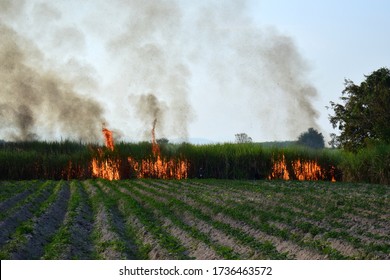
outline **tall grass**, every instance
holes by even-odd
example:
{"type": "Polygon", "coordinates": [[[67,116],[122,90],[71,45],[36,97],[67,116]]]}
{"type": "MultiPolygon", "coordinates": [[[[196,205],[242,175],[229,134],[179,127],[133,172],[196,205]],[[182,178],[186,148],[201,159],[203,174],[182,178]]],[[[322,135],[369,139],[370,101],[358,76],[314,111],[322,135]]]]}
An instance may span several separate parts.
{"type": "Polygon", "coordinates": [[[34,141],[31,142],[4,143],[0,145],[0,179],[12,179],[16,180],[27,179],[56,179],[87,178],[91,176],[90,163],[94,149],[91,145],[85,145],[68,141],[62,142],[42,142],[34,141]]]}
{"type": "Polygon", "coordinates": [[[348,152],[343,152],[344,158],[342,162],[341,161],[340,167],[343,171],[343,176],[345,181],[357,181],[361,182],[385,184],[390,185],[390,144],[377,144],[369,147],[359,150],[356,154],[348,152]]]}
{"type": "MultiPolygon", "coordinates": [[[[390,145],[383,144],[370,147],[362,150],[355,154],[333,149],[311,149],[298,146],[278,147],[253,143],[243,144],[234,144],[230,143],[209,145],[175,144],[168,143],[161,145],[161,156],[166,159],[181,160],[185,159],[189,162],[188,173],[189,178],[253,179],[267,179],[272,171],[274,161],[284,158],[291,179],[295,179],[291,163],[298,159],[303,162],[315,161],[320,165],[325,175],[323,180],[331,180],[334,176],[337,181],[360,181],[375,183],[390,184],[390,145]]],[[[135,175],[129,172],[128,156],[138,161],[153,157],[151,142],[129,143],[117,143],[114,152],[94,144],[86,144],[67,141],[59,142],[35,142],[0,143],[0,179],[84,179],[92,177],[91,162],[95,157],[117,159],[121,160],[121,178],[131,178],[135,175]]]]}
{"type": "Polygon", "coordinates": [[[274,161],[280,160],[284,156],[288,171],[293,176],[292,179],[296,179],[293,172],[291,163],[298,159],[304,162],[315,161],[323,167],[327,180],[331,179],[330,171],[336,169],[336,175],[340,180],[341,174],[337,167],[340,160],[339,153],[328,149],[317,150],[306,148],[300,146],[282,147],[264,147],[259,144],[247,143],[249,144],[223,144],[196,146],[187,144],[181,146],[178,152],[191,160],[191,164],[189,173],[190,177],[220,178],[227,179],[267,179],[272,170],[274,161]]]}

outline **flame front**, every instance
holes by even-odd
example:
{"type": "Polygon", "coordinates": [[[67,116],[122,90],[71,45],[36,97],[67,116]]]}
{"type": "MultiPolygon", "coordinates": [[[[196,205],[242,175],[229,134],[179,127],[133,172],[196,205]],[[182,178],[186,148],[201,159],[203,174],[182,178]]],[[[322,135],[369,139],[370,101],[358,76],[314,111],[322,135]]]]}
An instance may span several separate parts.
{"type": "MultiPolygon", "coordinates": [[[[185,159],[167,159],[162,156],[160,147],[156,140],[155,132],[157,120],[155,118],[151,132],[152,140],[152,155],[146,159],[137,160],[130,156],[126,160],[122,161],[117,152],[114,152],[114,148],[113,133],[104,126],[102,130],[105,141],[106,150],[99,148],[97,157],[93,158],[91,164],[93,177],[98,178],[103,178],[109,180],[117,180],[121,179],[121,173],[126,178],[134,177],[139,178],[179,179],[183,179],[188,178],[189,162],[185,159]]],[[[327,172],[314,160],[306,160],[298,159],[288,162],[283,154],[277,159],[272,159],[272,170],[267,179],[279,179],[288,180],[292,179],[301,180],[321,180],[330,179],[335,182],[335,168],[332,166],[327,172]]]]}
{"type": "MultiPolygon", "coordinates": [[[[99,157],[92,159],[92,175],[97,178],[101,178],[109,180],[120,180],[120,174],[119,170],[120,170],[121,163],[120,159],[108,158],[104,158],[104,152],[102,149],[98,149],[99,157]]],[[[105,145],[108,150],[114,151],[113,133],[105,127],[104,123],[103,126],[102,131],[105,141],[105,145]]]]}
{"type": "Polygon", "coordinates": [[[113,135],[112,131],[108,130],[103,123],[103,126],[102,131],[105,139],[105,143],[106,147],[112,151],[114,150],[114,146],[113,135]]]}
{"type": "Polygon", "coordinates": [[[153,156],[148,159],[144,159],[139,163],[132,158],[128,156],[128,162],[133,169],[136,173],[136,178],[149,178],[172,179],[184,179],[188,177],[188,169],[189,165],[188,161],[184,160],[174,160],[172,159],[168,160],[164,159],[161,155],[160,147],[156,140],[155,134],[155,130],[157,122],[156,118],[153,123],[153,127],[151,132],[152,136],[152,152],[153,156]]]}
{"type": "Polygon", "coordinates": [[[284,154],[283,154],[281,160],[273,161],[273,168],[271,173],[268,178],[269,179],[280,179],[289,180],[290,178],[289,172],[288,172],[284,154]]]}
{"type": "Polygon", "coordinates": [[[160,148],[157,142],[156,141],[155,132],[155,128],[157,123],[157,119],[155,119],[153,123],[152,134],[152,152],[154,156],[159,156],[160,154],[160,148]]]}
{"type": "Polygon", "coordinates": [[[171,179],[186,179],[188,176],[188,169],[189,165],[188,161],[184,160],[166,160],[162,158],[158,154],[157,158],[144,159],[139,163],[129,156],[128,161],[130,165],[135,172],[137,178],[148,178],[171,179]]]}
{"type": "Polygon", "coordinates": [[[111,159],[105,159],[103,160],[94,158],[92,161],[92,172],[93,176],[97,178],[101,178],[109,180],[119,180],[120,178],[120,173],[119,173],[121,162],[119,159],[115,160],[111,159]]]}
{"type": "MultiPolygon", "coordinates": [[[[131,157],[127,157],[127,170],[124,171],[128,177],[145,178],[176,179],[183,179],[188,177],[188,170],[189,164],[187,160],[176,160],[172,159],[168,160],[162,157],[160,149],[155,136],[155,130],[157,122],[156,118],[153,123],[152,134],[152,157],[138,161],[131,157]]],[[[119,157],[112,153],[108,153],[108,156],[103,149],[98,149],[98,156],[92,160],[92,175],[96,178],[101,178],[109,180],[117,180],[121,179],[120,172],[122,164],[122,161],[119,157]]],[[[102,130],[105,140],[105,145],[108,150],[112,152],[114,151],[113,133],[103,126],[102,130]]]]}
{"type": "MultiPolygon", "coordinates": [[[[327,176],[323,168],[314,160],[303,160],[299,159],[289,162],[290,166],[290,173],[288,167],[284,154],[283,154],[281,159],[273,160],[273,167],[268,179],[278,179],[289,180],[292,178],[303,181],[304,180],[325,180],[327,176]],[[290,175],[291,170],[294,174],[290,175]]],[[[335,168],[332,166],[330,169],[331,182],[336,182],[334,171],[335,168]]]]}

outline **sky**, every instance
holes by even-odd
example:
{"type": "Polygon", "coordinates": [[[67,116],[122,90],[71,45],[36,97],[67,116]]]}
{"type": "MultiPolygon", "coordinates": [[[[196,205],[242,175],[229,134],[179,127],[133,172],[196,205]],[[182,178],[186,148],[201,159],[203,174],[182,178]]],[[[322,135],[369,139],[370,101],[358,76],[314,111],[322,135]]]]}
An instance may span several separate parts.
{"type": "Polygon", "coordinates": [[[350,79],[358,84],[369,74],[381,67],[390,67],[390,36],[386,36],[390,26],[390,2],[385,0],[305,1],[301,0],[195,1],[184,0],[170,1],[112,0],[80,1],[0,0],[0,60],[0,139],[13,140],[39,139],[44,140],[70,139],[88,141],[102,141],[101,129],[102,123],[112,130],[117,140],[132,141],[149,140],[154,119],[157,119],[156,136],[173,140],[181,139],[197,143],[210,142],[234,142],[236,133],[246,133],[256,142],[294,140],[310,127],[316,128],[328,141],[330,133],[335,132],[328,121],[329,101],[338,101],[344,86],[344,79],[350,79]]]}
{"type": "Polygon", "coordinates": [[[362,0],[352,1],[348,0],[340,1],[307,1],[303,0],[285,1],[251,1],[251,12],[257,23],[261,25],[268,25],[276,27],[293,38],[302,54],[307,60],[311,67],[311,76],[320,94],[314,104],[320,113],[319,124],[324,137],[329,137],[329,133],[335,132],[329,122],[327,116],[333,112],[325,108],[330,100],[340,102],[341,94],[344,88],[344,79],[349,79],[358,84],[364,80],[364,76],[369,74],[381,67],[390,67],[390,37],[386,35],[386,31],[390,26],[390,19],[388,15],[390,11],[390,2],[385,0],[366,1],[362,0]]]}

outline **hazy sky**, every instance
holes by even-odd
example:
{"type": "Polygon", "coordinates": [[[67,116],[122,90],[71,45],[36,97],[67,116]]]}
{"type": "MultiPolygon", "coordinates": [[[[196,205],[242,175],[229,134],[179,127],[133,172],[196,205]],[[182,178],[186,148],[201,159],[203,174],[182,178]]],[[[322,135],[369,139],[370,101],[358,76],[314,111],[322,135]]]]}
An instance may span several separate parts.
{"type": "Polygon", "coordinates": [[[284,33],[293,38],[300,52],[311,65],[311,76],[319,94],[318,98],[314,103],[320,114],[319,123],[325,136],[334,131],[328,120],[328,114],[333,112],[325,109],[330,100],[337,102],[344,87],[344,78],[350,79],[356,83],[360,83],[364,79],[364,75],[367,75],[381,67],[390,67],[390,37],[386,34],[390,24],[390,1],[382,0],[348,0],[338,1],[334,0],[322,1],[318,0],[310,1],[301,0],[287,1],[251,1],[251,13],[259,25],[267,25],[274,26],[284,33]]]}
{"type": "Polygon", "coordinates": [[[31,137],[47,139],[69,138],[91,140],[99,140],[101,123],[105,122],[119,139],[135,141],[149,138],[154,118],[158,119],[156,131],[157,137],[178,138],[202,138],[217,142],[233,141],[236,133],[245,132],[256,141],[292,140],[310,127],[316,127],[327,138],[333,130],[328,120],[329,111],[325,107],[340,97],[345,77],[359,84],[364,76],[381,67],[390,67],[390,35],[390,1],[303,1],[292,0],[210,1],[146,1],[142,0],[46,1],[0,0],[0,57],[3,61],[0,76],[0,139],[27,139],[31,137]]]}

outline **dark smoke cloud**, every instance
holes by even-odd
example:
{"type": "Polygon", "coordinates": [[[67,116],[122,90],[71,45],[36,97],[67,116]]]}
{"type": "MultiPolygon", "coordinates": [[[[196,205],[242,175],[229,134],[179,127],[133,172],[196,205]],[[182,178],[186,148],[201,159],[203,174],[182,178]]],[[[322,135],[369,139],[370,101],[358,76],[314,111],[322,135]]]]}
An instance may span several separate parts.
{"type": "Polygon", "coordinates": [[[80,95],[75,92],[72,86],[62,79],[56,72],[38,68],[45,56],[33,46],[34,44],[18,35],[14,30],[4,24],[0,24],[0,32],[1,36],[0,47],[0,115],[1,122],[0,130],[7,140],[25,140],[40,139],[41,132],[46,138],[48,134],[54,137],[58,134],[65,138],[87,141],[97,141],[100,137],[100,131],[103,111],[100,105],[96,102],[80,95]]]}
{"type": "Polygon", "coordinates": [[[130,98],[131,104],[136,107],[136,116],[148,132],[158,108],[157,137],[164,135],[186,139],[188,135],[188,128],[193,116],[192,107],[189,101],[189,86],[190,70],[185,58],[185,52],[181,41],[182,27],[182,10],[176,1],[127,1],[123,2],[117,1],[118,7],[128,15],[128,20],[125,20],[124,31],[109,40],[107,46],[112,56],[120,60],[119,71],[126,74],[126,79],[134,86],[130,86],[131,96],[141,95],[138,99],[130,98]],[[144,92],[152,92],[148,95],[143,95],[144,92]],[[163,104],[168,106],[158,107],[163,104]]]}
{"type": "Polygon", "coordinates": [[[135,108],[136,113],[139,118],[142,122],[144,130],[143,133],[143,139],[151,139],[151,131],[154,121],[157,120],[156,130],[159,134],[159,138],[165,136],[160,133],[164,131],[165,115],[169,110],[166,104],[158,99],[154,94],[148,93],[150,94],[145,94],[137,96],[130,96],[130,101],[135,108]]]}
{"type": "MultiPolygon", "coordinates": [[[[119,58],[124,66],[122,70],[135,85],[130,91],[135,94],[150,92],[168,105],[165,112],[166,125],[160,128],[168,135],[173,135],[185,138],[188,134],[188,126],[193,119],[192,108],[189,99],[190,94],[204,96],[204,93],[194,92],[189,86],[191,79],[201,71],[207,76],[201,91],[207,92],[216,85],[210,95],[218,96],[214,107],[225,111],[229,118],[234,116],[245,125],[251,118],[264,137],[269,136],[276,138],[286,137],[295,138],[303,131],[310,127],[318,128],[317,122],[318,114],[311,101],[318,95],[314,85],[310,83],[308,65],[299,52],[291,37],[281,34],[276,29],[259,27],[246,15],[247,7],[245,1],[230,1],[209,1],[198,4],[192,3],[191,10],[187,9],[185,2],[175,1],[133,1],[121,2],[121,7],[129,16],[120,35],[112,37],[108,44],[109,50],[119,58]]],[[[145,126],[145,114],[137,110],[137,116],[145,126]]],[[[146,114],[153,115],[148,106],[143,106],[146,114]]],[[[214,116],[210,115],[210,123],[214,122],[214,116]]],[[[206,97],[203,102],[208,103],[210,99],[206,97]]],[[[134,106],[140,106],[137,101],[134,106]]],[[[226,127],[230,125],[227,120],[226,127]]]]}
{"type": "Polygon", "coordinates": [[[176,1],[172,0],[148,1],[144,0],[51,1],[0,0],[0,121],[0,137],[12,139],[54,138],[60,136],[91,141],[100,139],[101,122],[105,119],[109,120],[108,128],[117,131],[119,126],[125,136],[135,140],[150,139],[150,131],[154,118],[158,119],[156,131],[158,137],[187,138],[189,127],[194,118],[192,101],[196,101],[201,111],[204,107],[215,108],[208,119],[211,124],[229,129],[232,123],[241,124],[254,123],[254,130],[261,131],[261,135],[275,138],[295,137],[310,126],[319,129],[316,122],[318,114],[312,103],[318,93],[309,78],[310,68],[299,52],[292,38],[270,28],[258,27],[247,14],[247,2],[238,0],[220,1],[176,1]],[[97,100],[105,102],[106,117],[97,100]],[[92,58],[87,56],[89,47],[96,51],[92,58]],[[98,63],[85,64],[92,60],[98,63]]]}

